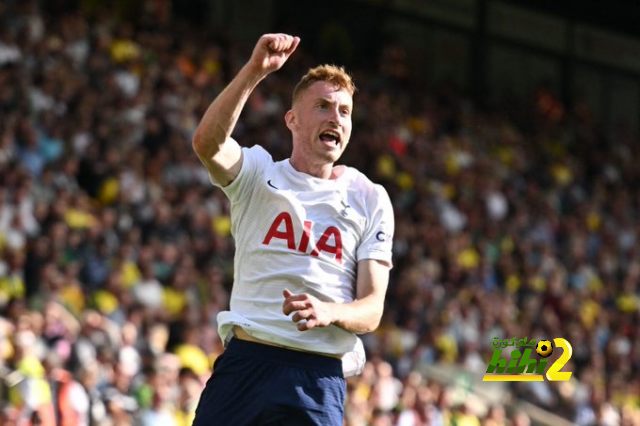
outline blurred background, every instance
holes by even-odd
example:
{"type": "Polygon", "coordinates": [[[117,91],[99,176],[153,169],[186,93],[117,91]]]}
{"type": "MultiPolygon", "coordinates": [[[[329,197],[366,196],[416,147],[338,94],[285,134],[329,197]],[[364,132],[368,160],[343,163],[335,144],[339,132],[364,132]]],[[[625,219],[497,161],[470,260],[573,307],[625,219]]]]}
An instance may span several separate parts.
{"type": "Polygon", "coordinates": [[[3,0],[0,4],[0,425],[190,425],[198,397],[222,348],[216,330],[216,314],[228,307],[234,252],[226,197],[212,186],[191,147],[191,137],[203,112],[248,58],[258,37],[267,31],[301,35],[302,44],[281,71],[269,76],[251,96],[233,136],[244,145],[263,144],[277,160],[287,158],[292,145],[283,120],[294,85],[308,68],[327,61],[348,67],[357,84],[352,141],[342,160],[385,186],[394,202],[396,222],[394,262],[383,323],[377,332],[364,336],[369,361],[363,375],[349,379],[344,423],[351,426],[474,425],[640,425],[640,242],[639,209],[640,5],[629,0],[603,2],[504,0],[235,0],[3,0]],[[573,346],[566,382],[482,382],[495,338],[566,339],[573,346]]]}

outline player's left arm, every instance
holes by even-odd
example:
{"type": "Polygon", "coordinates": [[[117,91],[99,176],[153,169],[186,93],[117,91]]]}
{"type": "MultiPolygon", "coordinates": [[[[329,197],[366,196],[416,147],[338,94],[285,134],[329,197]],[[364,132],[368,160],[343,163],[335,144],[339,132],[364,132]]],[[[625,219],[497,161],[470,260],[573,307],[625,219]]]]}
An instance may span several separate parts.
{"type": "Polygon", "coordinates": [[[383,313],[385,297],[389,279],[389,265],[385,262],[372,259],[364,259],[358,262],[357,279],[357,298],[353,302],[341,304],[324,302],[309,294],[293,294],[287,290],[284,291],[283,313],[287,315],[296,312],[291,319],[298,324],[298,329],[302,331],[317,327],[323,327],[333,324],[355,334],[361,334],[373,331],[378,327],[383,313]]]}
{"type": "Polygon", "coordinates": [[[371,332],[377,328],[382,316],[392,261],[392,246],[394,227],[394,218],[393,209],[389,196],[381,186],[377,185],[368,193],[367,206],[371,206],[369,224],[356,254],[358,259],[357,267],[356,298],[353,302],[339,304],[339,303],[324,302],[309,294],[294,294],[284,289],[283,312],[287,315],[296,312],[292,317],[299,330],[303,331],[316,327],[325,327],[333,324],[355,334],[371,332]]]}
{"type": "Polygon", "coordinates": [[[383,313],[385,297],[389,280],[389,275],[390,267],[384,262],[372,259],[365,259],[358,262],[357,281],[357,297],[355,301],[348,303],[335,305],[335,310],[332,323],[348,331],[358,334],[366,333],[374,331],[379,326],[383,313]]]}

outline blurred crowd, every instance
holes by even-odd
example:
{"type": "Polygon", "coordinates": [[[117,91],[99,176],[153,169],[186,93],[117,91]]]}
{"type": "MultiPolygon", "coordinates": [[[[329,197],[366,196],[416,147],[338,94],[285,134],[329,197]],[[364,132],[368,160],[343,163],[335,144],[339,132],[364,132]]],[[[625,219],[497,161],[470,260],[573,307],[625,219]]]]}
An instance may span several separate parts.
{"type": "MultiPolygon", "coordinates": [[[[0,425],[188,425],[215,358],[223,349],[216,331],[216,314],[226,309],[232,283],[233,241],[230,235],[229,206],[222,192],[213,188],[191,147],[191,136],[203,112],[248,57],[252,47],[173,20],[165,2],[149,2],[134,26],[87,1],[84,10],[55,14],[43,12],[34,1],[0,3],[0,380],[0,425]]],[[[364,338],[370,359],[362,376],[349,379],[345,423],[350,426],[468,425],[531,425],[530,416],[505,404],[491,404],[487,410],[476,410],[448,383],[428,377],[421,366],[441,364],[482,376],[491,357],[493,338],[566,338],[574,351],[564,371],[573,372],[570,381],[510,384],[510,395],[546,409],[578,425],[640,425],[640,236],[639,145],[624,126],[605,132],[584,101],[576,99],[568,107],[550,90],[541,86],[528,99],[487,99],[476,103],[446,84],[435,87],[410,79],[410,56],[397,44],[384,45],[374,65],[351,69],[359,90],[355,98],[353,138],[343,160],[388,188],[396,211],[395,258],[383,322],[378,331],[364,338]]],[[[296,80],[315,63],[314,52],[303,44],[283,69],[265,80],[250,99],[234,135],[243,145],[262,144],[279,160],[290,153],[290,137],[283,120],[296,80]]]]}

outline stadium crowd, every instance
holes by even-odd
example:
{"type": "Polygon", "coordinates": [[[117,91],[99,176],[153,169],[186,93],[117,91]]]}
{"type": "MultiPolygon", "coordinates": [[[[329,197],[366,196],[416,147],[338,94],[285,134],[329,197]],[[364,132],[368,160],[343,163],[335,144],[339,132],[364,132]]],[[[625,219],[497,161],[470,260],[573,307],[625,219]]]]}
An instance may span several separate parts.
{"type": "MultiPolygon", "coordinates": [[[[0,379],[0,425],[106,425],[188,425],[214,359],[223,350],[216,331],[216,314],[227,307],[232,278],[233,247],[226,198],[212,186],[191,147],[191,136],[201,115],[250,52],[250,48],[225,37],[212,37],[197,27],[172,22],[165,9],[145,10],[138,24],[122,23],[103,11],[46,15],[32,2],[0,3],[0,379]]],[[[482,376],[491,357],[493,337],[566,338],[574,351],[565,371],[573,371],[571,381],[519,383],[510,388],[514,396],[540,406],[578,425],[640,425],[640,251],[639,144],[622,128],[606,133],[581,99],[567,107],[549,90],[541,88],[528,99],[497,99],[476,103],[447,85],[428,87],[409,78],[409,59],[400,46],[390,43],[381,50],[378,66],[352,69],[357,87],[353,136],[343,162],[358,168],[388,189],[396,210],[395,262],[382,326],[364,338],[369,360],[363,375],[349,379],[345,423],[350,426],[473,425],[529,425],[529,416],[500,403],[478,413],[447,384],[424,376],[421,365],[454,366],[482,376]]],[[[282,71],[270,76],[251,98],[234,136],[246,144],[261,144],[280,160],[289,152],[289,135],[282,119],[296,78],[317,61],[304,42],[282,71]]]]}

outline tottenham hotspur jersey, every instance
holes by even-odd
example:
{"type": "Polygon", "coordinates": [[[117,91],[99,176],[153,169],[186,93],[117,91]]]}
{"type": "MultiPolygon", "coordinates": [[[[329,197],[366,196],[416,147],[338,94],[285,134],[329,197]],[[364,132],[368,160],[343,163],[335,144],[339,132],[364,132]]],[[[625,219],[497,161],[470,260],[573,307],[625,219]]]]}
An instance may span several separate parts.
{"type": "Polygon", "coordinates": [[[294,293],[306,292],[324,301],[347,303],[355,299],[357,261],[365,259],[376,259],[391,264],[394,221],[390,199],[383,187],[374,184],[356,169],[347,167],[337,179],[330,180],[320,179],[295,170],[287,159],[276,163],[260,145],[243,149],[243,162],[240,172],[234,181],[222,189],[231,201],[232,233],[236,243],[234,278],[229,310],[218,315],[219,335],[226,341],[233,326],[238,325],[254,337],[284,346],[328,354],[340,355],[353,351],[358,342],[355,335],[334,325],[300,332],[293,321],[282,313],[283,289],[287,288],[294,293]]]}

